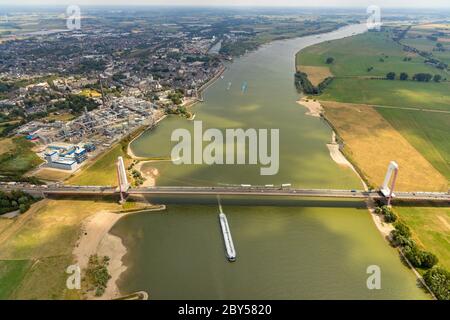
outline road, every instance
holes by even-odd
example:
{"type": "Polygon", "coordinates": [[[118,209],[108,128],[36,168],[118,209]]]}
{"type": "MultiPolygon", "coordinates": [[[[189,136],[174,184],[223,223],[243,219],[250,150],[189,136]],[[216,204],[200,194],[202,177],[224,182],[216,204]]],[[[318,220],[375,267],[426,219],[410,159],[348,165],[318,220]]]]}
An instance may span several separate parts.
{"type": "MultiPolygon", "coordinates": [[[[378,199],[383,199],[384,197],[379,190],[368,191],[358,190],[315,189],[301,189],[289,187],[285,188],[275,187],[240,186],[214,187],[182,187],[178,186],[168,187],[153,187],[131,188],[126,193],[130,195],[213,195],[266,196],[308,197],[341,198],[350,198],[363,199],[367,198],[378,199]]],[[[54,195],[114,195],[119,193],[116,187],[88,186],[65,186],[61,185],[45,186],[36,186],[25,184],[1,184],[0,189],[5,191],[12,190],[21,190],[33,194],[54,195]]],[[[435,201],[450,203],[450,193],[426,192],[395,192],[395,200],[402,200],[435,201]]]]}

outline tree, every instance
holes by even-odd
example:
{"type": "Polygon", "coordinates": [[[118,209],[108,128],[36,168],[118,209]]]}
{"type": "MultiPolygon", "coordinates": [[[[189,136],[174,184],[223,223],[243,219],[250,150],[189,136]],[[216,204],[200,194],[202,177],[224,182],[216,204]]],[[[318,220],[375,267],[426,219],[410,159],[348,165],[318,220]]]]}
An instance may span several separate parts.
{"type": "Polygon", "coordinates": [[[430,288],[439,300],[450,300],[450,272],[440,267],[436,267],[429,270],[425,273],[423,277],[426,283],[430,288]]]}
{"type": "Polygon", "coordinates": [[[414,247],[404,247],[403,252],[408,261],[415,267],[417,268],[422,266],[422,263],[420,251],[418,250],[416,246],[412,246],[414,247]]]}
{"type": "Polygon", "coordinates": [[[403,72],[400,74],[400,80],[404,81],[408,80],[409,76],[407,73],[403,72]]]}
{"type": "Polygon", "coordinates": [[[442,80],[442,76],[437,74],[433,77],[434,82],[440,82],[442,80]]]}
{"type": "Polygon", "coordinates": [[[396,74],[395,72],[389,72],[388,74],[387,72],[386,79],[391,80],[395,80],[396,74]]]}
{"type": "Polygon", "coordinates": [[[24,213],[29,209],[29,205],[25,204],[20,204],[19,207],[20,213],[24,213]]]}
{"type": "Polygon", "coordinates": [[[398,247],[398,246],[405,247],[413,247],[416,245],[413,240],[400,234],[399,234],[398,230],[393,230],[391,233],[391,241],[393,245],[393,246],[398,247]]]}
{"type": "Polygon", "coordinates": [[[335,62],[333,61],[335,61],[333,57],[328,57],[326,60],[326,64],[331,64],[335,62]]]}
{"type": "Polygon", "coordinates": [[[19,204],[24,204],[28,203],[28,198],[25,196],[23,196],[19,198],[18,201],[19,204]]]}
{"type": "Polygon", "coordinates": [[[427,269],[431,268],[438,263],[438,258],[432,253],[425,251],[421,251],[421,267],[427,269]]]}
{"type": "Polygon", "coordinates": [[[396,222],[394,226],[395,228],[398,232],[401,235],[408,238],[411,236],[411,232],[408,226],[403,223],[404,222],[398,221],[400,222],[396,222]]]}
{"type": "Polygon", "coordinates": [[[11,205],[10,201],[6,199],[2,199],[0,202],[1,207],[6,208],[11,206],[11,205]]]}
{"type": "Polygon", "coordinates": [[[433,77],[433,75],[426,73],[418,73],[413,76],[413,80],[421,82],[429,82],[433,77]]]}

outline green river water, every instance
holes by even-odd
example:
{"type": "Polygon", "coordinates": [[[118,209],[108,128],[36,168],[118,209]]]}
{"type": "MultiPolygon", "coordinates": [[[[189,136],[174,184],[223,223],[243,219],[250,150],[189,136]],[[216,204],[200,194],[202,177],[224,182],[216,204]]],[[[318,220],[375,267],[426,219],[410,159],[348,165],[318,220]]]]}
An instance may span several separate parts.
{"type": "MultiPolygon", "coordinates": [[[[123,260],[127,268],[119,280],[119,287],[123,293],[141,290],[147,291],[152,299],[423,299],[428,297],[418,286],[414,274],[402,264],[396,251],[388,245],[376,228],[364,204],[358,201],[326,201],[318,199],[292,199],[223,197],[221,201],[224,211],[227,215],[237,254],[237,261],[233,263],[227,261],[218,219],[217,199],[205,197],[167,197],[152,200],[168,204],[168,210],[162,213],[144,213],[127,216],[118,222],[111,232],[121,237],[128,251],[123,260]],[[381,268],[381,290],[368,290],[366,268],[374,264],[381,268]]],[[[260,176],[259,165],[175,165],[170,162],[151,163],[146,166],[159,170],[158,185],[182,185],[275,184],[290,183],[296,187],[361,189],[361,183],[350,169],[340,167],[331,160],[326,144],[331,138],[331,129],[320,119],[305,115],[305,109],[296,103],[299,97],[294,85],[295,53],[306,46],[363,32],[363,26],[350,26],[328,34],[274,42],[244,56],[229,65],[223,79],[219,79],[204,93],[205,101],[192,109],[205,128],[271,128],[280,130],[280,169],[276,176],[260,176]],[[243,83],[247,83],[247,90],[241,91],[243,83]]],[[[191,130],[194,122],[171,115],[152,130],[146,132],[131,145],[137,156],[169,156],[173,145],[170,141],[171,132],[179,127],[191,130]]]]}

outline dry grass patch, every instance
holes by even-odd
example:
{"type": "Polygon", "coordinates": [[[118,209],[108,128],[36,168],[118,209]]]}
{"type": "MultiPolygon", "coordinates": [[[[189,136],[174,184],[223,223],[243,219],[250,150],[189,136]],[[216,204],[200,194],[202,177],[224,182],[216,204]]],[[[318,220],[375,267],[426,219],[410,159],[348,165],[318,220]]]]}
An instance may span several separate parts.
{"type": "Polygon", "coordinates": [[[423,24],[415,26],[413,29],[450,29],[450,24],[446,23],[430,23],[428,24],[423,24]]]}
{"type": "MultiPolygon", "coordinates": [[[[20,216],[14,223],[20,226],[15,232],[0,243],[0,259],[37,259],[47,257],[63,255],[71,255],[75,244],[79,237],[82,221],[87,217],[101,210],[120,210],[121,206],[113,202],[109,202],[86,200],[46,200],[43,205],[33,208],[25,215],[20,216]],[[20,220],[25,220],[24,223],[20,220]]],[[[13,228],[14,224],[9,227],[13,228]]]]}
{"type": "Polygon", "coordinates": [[[345,149],[362,173],[374,187],[378,187],[382,184],[389,162],[395,160],[400,166],[396,189],[403,191],[448,191],[448,181],[398,132],[375,110],[371,106],[324,101],[322,104],[325,110],[325,115],[332,123],[338,133],[345,140],[345,149]]]}
{"type": "Polygon", "coordinates": [[[5,139],[0,139],[0,155],[8,152],[12,150],[13,150],[14,146],[12,139],[8,138],[3,138],[5,139]]]}
{"type": "Polygon", "coordinates": [[[47,168],[42,168],[35,173],[34,176],[39,179],[49,181],[62,181],[70,177],[72,173],[68,171],[59,170],[55,169],[47,168]]]}
{"type": "Polygon", "coordinates": [[[15,220],[3,218],[0,218],[0,236],[14,221],[15,220]]]}
{"type": "Polygon", "coordinates": [[[303,65],[298,67],[298,71],[305,72],[308,76],[308,78],[312,84],[312,85],[317,86],[327,78],[333,76],[333,75],[328,67],[316,66],[303,66],[303,65]]]}
{"type": "Polygon", "coordinates": [[[66,267],[74,262],[73,250],[81,234],[83,220],[99,211],[106,210],[119,210],[123,207],[113,202],[86,200],[53,200],[47,199],[33,205],[29,211],[17,218],[0,233],[0,260],[27,260],[32,262],[31,268],[29,269],[13,294],[13,299],[45,299],[80,298],[79,292],[72,293],[67,291],[64,284],[67,278],[66,267]]]}

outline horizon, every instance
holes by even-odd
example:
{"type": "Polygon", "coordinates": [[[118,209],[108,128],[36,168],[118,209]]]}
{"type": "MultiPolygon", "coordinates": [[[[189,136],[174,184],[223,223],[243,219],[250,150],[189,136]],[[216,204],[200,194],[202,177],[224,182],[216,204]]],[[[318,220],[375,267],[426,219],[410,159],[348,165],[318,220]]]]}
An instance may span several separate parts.
{"type": "Polygon", "coordinates": [[[182,0],[157,1],[132,0],[127,2],[122,0],[99,0],[95,1],[83,0],[73,1],[67,0],[57,1],[53,0],[41,1],[29,0],[17,1],[13,4],[3,4],[6,0],[0,0],[0,5],[11,8],[16,7],[63,7],[74,4],[86,7],[184,7],[209,8],[270,8],[274,9],[279,8],[305,8],[312,9],[316,8],[325,9],[357,9],[366,8],[371,5],[376,5],[386,9],[400,9],[404,10],[413,9],[450,9],[450,3],[447,1],[437,0],[432,4],[428,3],[424,6],[423,1],[412,1],[398,0],[392,1],[380,0],[376,2],[365,0],[348,0],[344,1],[328,0],[317,0],[312,6],[308,3],[298,3],[294,0],[281,0],[274,6],[270,0],[255,1],[251,0],[238,1],[234,0],[227,1],[221,0],[212,2],[204,0],[190,0],[186,1],[182,0]]]}

